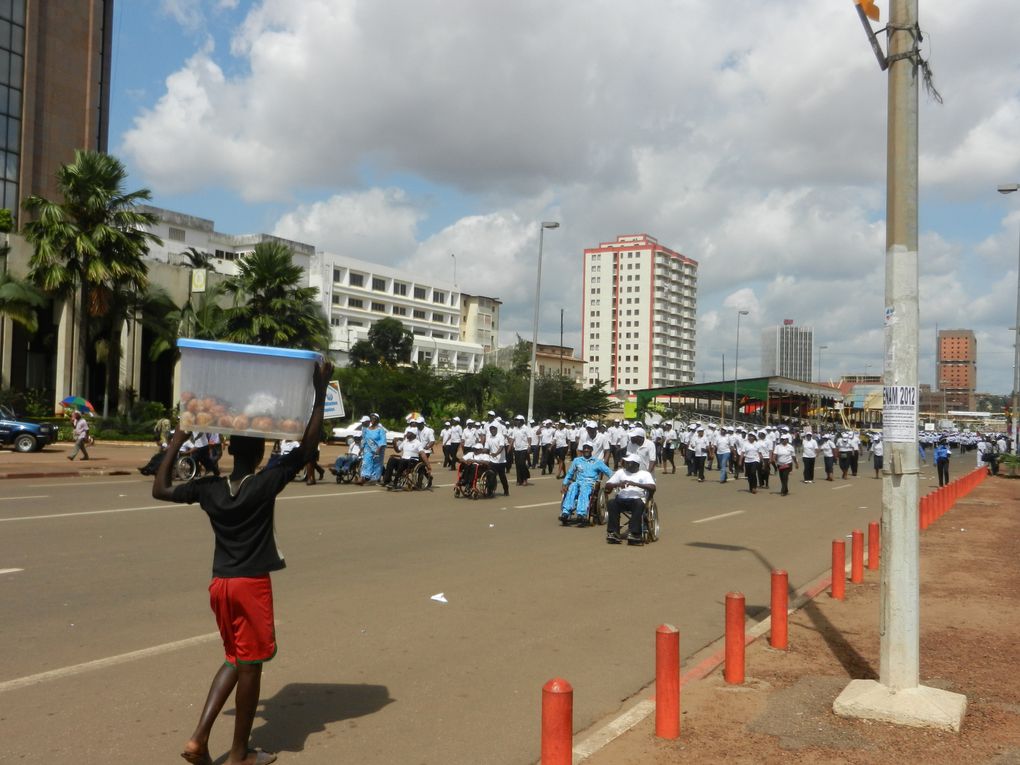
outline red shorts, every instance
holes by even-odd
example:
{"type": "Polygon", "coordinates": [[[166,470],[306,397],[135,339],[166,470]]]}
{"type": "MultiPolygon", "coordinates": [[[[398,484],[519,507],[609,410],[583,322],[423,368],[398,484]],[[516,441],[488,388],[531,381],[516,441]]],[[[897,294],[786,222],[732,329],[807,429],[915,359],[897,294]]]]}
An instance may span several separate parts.
{"type": "Polygon", "coordinates": [[[214,578],[209,585],[210,602],[223,641],[226,661],[232,665],[261,663],[271,660],[277,652],[273,607],[272,587],[269,575],[257,577],[214,578]]]}

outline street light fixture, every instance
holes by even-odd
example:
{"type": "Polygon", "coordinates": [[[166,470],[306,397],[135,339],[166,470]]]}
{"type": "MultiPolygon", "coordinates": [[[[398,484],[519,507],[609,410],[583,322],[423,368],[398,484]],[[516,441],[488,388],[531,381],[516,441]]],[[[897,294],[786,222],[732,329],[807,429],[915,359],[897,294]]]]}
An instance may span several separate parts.
{"type": "MultiPolygon", "coordinates": [[[[740,327],[740,317],[749,314],[749,310],[738,310],[737,315],[736,341],[734,375],[733,403],[732,424],[736,426],[738,406],[738,388],[737,384],[739,363],[739,349],[740,327]]],[[[723,414],[720,411],[720,416],[723,414]]]]}
{"type": "MultiPolygon", "coordinates": [[[[1018,239],[1018,279],[1017,298],[1016,321],[1014,327],[1014,359],[1012,397],[1012,428],[1013,454],[1020,454],[1020,446],[1018,446],[1018,423],[1018,403],[1020,403],[1020,239],[1018,239]]],[[[1010,184],[998,185],[998,191],[1002,194],[1008,194],[1020,190],[1020,184],[1010,184]]]]}
{"type": "Polygon", "coordinates": [[[540,228],[540,238],[538,258],[536,289],[534,301],[533,336],[531,355],[528,408],[528,421],[533,420],[534,408],[534,394],[539,314],[543,249],[544,239],[544,230],[558,228],[560,224],[554,221],[542,221],[540,228]]]}

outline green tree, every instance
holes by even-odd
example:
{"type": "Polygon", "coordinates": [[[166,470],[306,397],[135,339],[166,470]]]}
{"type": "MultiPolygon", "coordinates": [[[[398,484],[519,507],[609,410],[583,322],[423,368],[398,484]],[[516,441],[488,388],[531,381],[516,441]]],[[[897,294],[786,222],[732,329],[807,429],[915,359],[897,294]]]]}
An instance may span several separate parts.
{"type": "Polygon", "coordinates": [[[239,273],[224,282],[225,292],[234,297],[234,305],[226,310],[226,341],[270,346],[298,347],[324,351],[328,349],[330,332],[329,325],[315,288],[300,286],[303,274],[302,269],[293,262],[291,251],[282,242],[266,241],[256,245],[254,252],[239,261],[239,273]]]}
{"type": "Polygon", "coordinates": [[[32,334],[38,330],[38,310],[47,305],[49,299],[31,281],[15,279],[10,273],[2,272],[0,276],[0,316],[6,316],[24,327],[32,334]]]}
{"type": "Polygon", "coordinates": [[[24,208],[32,218],[24,227],[24,234],[34,248],[30,263],[30,276],[35,283],[62,300],[75,299],[75,319],[79,329],[73,361],[72,378],[75,394],[85,395],[86,361],[91,314],[101,308],[91,295],[96,288],[128,284],[143,288],[147,283],[147,268],[143,260],[150,243],[161,243],[160,239],[144,228],[156,224],[155,216],[137,210],[137,204],[151,197],[148,189],[125,192],[126,170],[119,160],[105,153],[78,150],[72,163],[62,166],[56,175],[62,202],[57,202],[33,195],[24,200],[24,208]]]}
{"type": "Polygon", "coordinates": [[[384,366],[393,367],[410,362],[414,342],[412,333],[406,329],[400,320],[392,317],[387,317],[376,322],[369,328],[367,340],[360,340],[351,347],[350,354],[351,365],[356,367],[373,366],[384,366]]]}

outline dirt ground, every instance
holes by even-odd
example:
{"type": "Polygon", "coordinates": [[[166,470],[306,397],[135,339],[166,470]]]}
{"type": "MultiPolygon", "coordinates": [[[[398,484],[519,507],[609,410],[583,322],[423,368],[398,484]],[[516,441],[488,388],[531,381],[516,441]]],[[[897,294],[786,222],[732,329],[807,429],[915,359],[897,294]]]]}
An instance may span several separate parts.
{"type": "Polygon", "coordinates": [[[839,718],[832,713],[832,702],[851,679],[877,679],[879,656],[879,571],[866,571],[863,585],[847,584],[846,601],[831,600],[827,590],[789,618],[790,651],[769,649],[766,636],[747,647],[746,684],[726,687],[719,669],[703,680],[683,686],[681,737],[673,742],[654,738],[654,714],[584,762],[588,765],[671,765],[675,763],[950,763],[1020,765],[1020,670],[1016,666],[1020,628],[1020,588],[1016,587],[1020,549],[1020,481],[998,477],[984,482],[921,535],[921,684],[965,694],[969,704],[960,734],[839,718]]]}

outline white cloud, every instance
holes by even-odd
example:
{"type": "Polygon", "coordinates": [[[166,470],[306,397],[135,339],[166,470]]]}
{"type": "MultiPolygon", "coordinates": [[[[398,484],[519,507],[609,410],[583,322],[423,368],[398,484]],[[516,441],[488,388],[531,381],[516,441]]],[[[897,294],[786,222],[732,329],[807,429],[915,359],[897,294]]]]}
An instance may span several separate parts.
{"type": "MultiPolygon", "coordinates": [[[[504,4],[466,0],[263,0],[252,5],[232,35],[229,53],[205,45],[168,77],[162,97],[137,114],[122,146],[157,195],[223,188],[249,202],[273,201],[294,207],[278,221],[277,232],[334,251],[397,265],[452,281],[454,252],[460,288],[504,299],[504,332],[530,334],[539,219],[556,218],[563,228],[546,233],[541,312],[543,338],[555,339],[563,307],[568,341],[578,344],[582,250],[623,233],[646,233],[699,261],[699,370],[718,370],[718,358],[733,349],[735,309],[751,311],[742,321],[741,369],[756,373],[759,330],[788,317],[814,327],[828,374],[876,369],[883,358],[885,141],[886,86],[850,4],[741,0],[719,3],[643,0],[613,4],[520,2],[504,4]],[[459,216],[429,197],[450,190],[473,212],[459,216]]],[[[930,381],[934,325],[974,326],[980,338],[979,383],[1000,391],[1010,387],[1012,359],[997,328],[1013,322],[1018,212],[991,233],[976,228],[996,203],[1005,219],[1017,205],[994,194],[995,184],[1020,179],[1020,146],[1015,139],[1020,110],[1020,76],[1012,52],[1020,27],[1013,0],[929,1],[921,8],[925,48],[946,104],[939,106],[921,94],[921,259],[922,381],[930,381]]],[[[235,7],[234,0],[165,0],[163,7],[181,21],[235,7]]]]}

